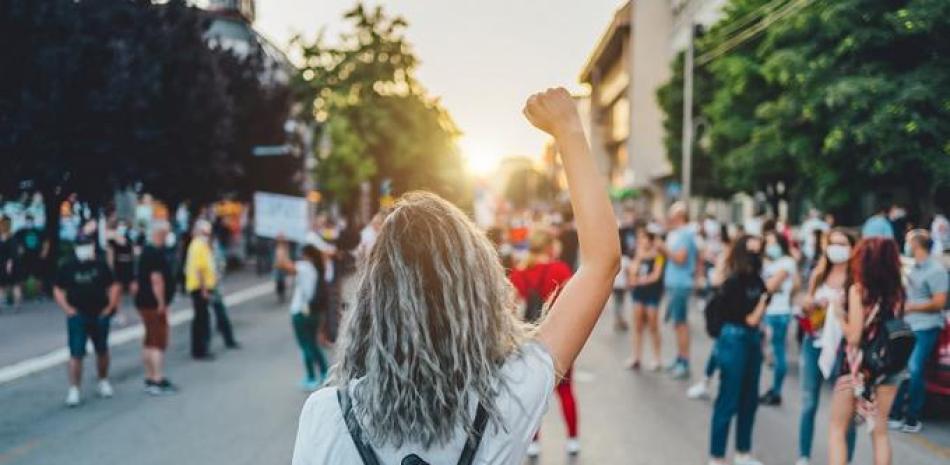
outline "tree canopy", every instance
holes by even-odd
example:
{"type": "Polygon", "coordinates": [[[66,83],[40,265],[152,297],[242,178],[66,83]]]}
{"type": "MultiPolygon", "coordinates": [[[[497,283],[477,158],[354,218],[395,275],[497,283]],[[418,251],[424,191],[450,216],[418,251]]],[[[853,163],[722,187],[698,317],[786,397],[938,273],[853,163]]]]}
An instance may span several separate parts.
{"type": "MultiPolygon", "coordinates": [[[[827,209],[843,211],[871,193],[893,193],[923,203],[925,208],[950,188],[950,45],[945,39],[950,31],[950,3],[938,0],[909,0],[886,2],[871,0],[733,0],[726,6],[724,18],[697,41],[697,56],[718,49],[758,16],[769,22],[764,31],[702,65],[696,74],[697,112],[709,121],[709,163],[725,191],[763,192],[769,195],[806,198],[827,209]],[[784,17],[775,16],[783,7],[792,12],[784,17]]],[[[678,158],[680,123],[682,64],[674,63],[674,79],[658,92],[667,115],[667,147],[672,160],[678,158]]]]}
{"type": "Polygon", "coordinates": [[[322,37],[310,44],[299,43],[303,64],[298,81],[298,94],[331,142],[329,152],[319,164],[316,175],[322,189],[345,206],[352,206],[361,183],[368,181],[378,185],[382,180],[389,179],[396,194],[413,189],[431,190],[457,202],[466,200],[465,178],[461,158],[455,143],[459,131],[439,100],[430,96],[414,76],[418,61],[405,37],[407,22],[401,17],[387,15],[380,6],[370,10],[359,4],[343,17],[351,24],[351,30],[341,35],[337,45],[327,46],[322,37]]]}

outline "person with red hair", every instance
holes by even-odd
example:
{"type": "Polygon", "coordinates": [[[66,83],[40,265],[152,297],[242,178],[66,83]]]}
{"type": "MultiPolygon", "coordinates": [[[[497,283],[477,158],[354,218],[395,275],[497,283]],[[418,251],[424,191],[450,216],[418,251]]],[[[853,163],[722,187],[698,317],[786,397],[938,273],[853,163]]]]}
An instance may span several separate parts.
{"type": "Polygon", "coordinates": [[[897,392],[897,387],[906,374],[900,373],[882,377],[871,375],[864,365],[862,349],[870,341],[882,334],[884,324],[888,321],[901,318],[904,312],[905,294],[901,279],[901,266],[897,242],[890,238],[868,237],[859,242],[850,260],[845,299],[843,311],[835,312],[844,334],[840,367],[841,375],[837,380],[832,400],[829,434],[829,465],[844,465],[847,461],[846,439],[848,427],[856,413],[867,421],[871,431],[874,465],[886,465],[891,463],[891,449],[888,436],[888,415],[897,392]]]}

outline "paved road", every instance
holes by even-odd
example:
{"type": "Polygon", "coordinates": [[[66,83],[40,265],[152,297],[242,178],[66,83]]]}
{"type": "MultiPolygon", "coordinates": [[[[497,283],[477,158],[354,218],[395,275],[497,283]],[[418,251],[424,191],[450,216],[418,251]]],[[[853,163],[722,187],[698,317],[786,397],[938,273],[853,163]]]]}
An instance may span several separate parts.
{"type": "MultiPolygon", "coordinates": [[[[66,372],[61,365],[0,386],[0,465],[95,464],[259,465],[289,463],[299,409],[307,396],[295,388],[301,372],[285,311],[268,295],[232,307],[232,315],[244,347],[241,351],[220,351],[216,362],[191,362],[187,352],[187,325],[176,327],[169,358],[170,376],[184,388],[178,396],[154,399],[142,393],[137,343],[129,343],[114,349],[114,379],[118,395],[112,400],[89,398],[82,407],[70,410],[62,406],[66,372]]],[[[583,451],[577,459],[569,462],[562,451],[564,435],[556,402],[544,422],[544,452],[539,464],[705,464],[709,403],[684,400],[684,385],[659,374],[638,374],[618,369],[627,355],[626,335],[613,332],[609,320],[603,320],[577,365],[577,391],[580,404],[583,451]]],[[[796,437],[797,391],[794,376],[789,379],[788,403],[780,409],[763,409],[757,420],[755,451],[768,465],[793,463],[796,437]]],[[[950,458],[950,445],[921,437],[900,436],[895,440],[896,464],[919,465],[946,463],[950,458]]],[[[860,436],[858,463],[868,463],[867,436],[860,436]]],[[[824,429],[818,431],[815,457],[824,457],[824,429]]],[[[696,350],[698,361],[709,346],[704,341],[696,350]]]]}

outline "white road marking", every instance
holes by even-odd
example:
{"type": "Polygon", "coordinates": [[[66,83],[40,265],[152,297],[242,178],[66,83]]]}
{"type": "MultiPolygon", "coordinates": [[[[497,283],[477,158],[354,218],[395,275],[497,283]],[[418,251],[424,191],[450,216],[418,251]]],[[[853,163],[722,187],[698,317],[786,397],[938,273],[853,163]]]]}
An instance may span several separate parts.
{"type": "MultiPolygon", "coordinates": [[[[31,358],[0,368],[0,385],[50,368],[66,362],[69,358],[68,348],[62,347],[45,354],[31,358]]],[[[231,306],[237,305],[267,294],[273,290],[273,283],[265,282],[237,291],[225,296],[224,301],[226,305],[231,306]]],[[[144,326],[139,322],[138,324],[111,332],[109,338],[109,346],[113,347],[133,341],[142,339],[144,335],[144,326]]],[[[169,326],[177,326],[189,322],[193,319],[193,308],[188,308],[183,310],[172,312],[169,318],[169,326]]]]}

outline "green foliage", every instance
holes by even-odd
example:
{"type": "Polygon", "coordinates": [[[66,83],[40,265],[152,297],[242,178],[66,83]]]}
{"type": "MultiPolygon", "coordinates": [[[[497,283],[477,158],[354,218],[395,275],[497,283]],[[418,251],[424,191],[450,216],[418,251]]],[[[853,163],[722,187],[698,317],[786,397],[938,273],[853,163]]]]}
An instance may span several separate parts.
{"type": "MultiPolygon", "coordinates": [[[[885,2],[874,0],[814,0],[798,11],[771,24],[765,31],[710,62],[695,74],[699,112],[710,120],[710,154],[712,171],[726,189],[784,196],[808,197],[824,208],[843,210],[870,192],[905,190],[912,199],[932,202],[937,191],[950,185],[950,49],[946,38],[950,30],[950,2],[935,0],[912,0],[885,2]],[[713,89],[712,96],[703,94],[703,87],[713,89]],[[787,188],[784,192],[775,188],[781,183],[787,188]]],[[[725,17],[697,42],[698,55],[716,48],[733,35],[738,22],[770,0],[733,0],[726,8],[725,17]]],[[[672,160],[679,158],[678,129],[676,121],[681,115],[680,65],[674,63],[674,80],[659,93],[668,118],[667,146],[672,160]]]]}
{"type": "Polygon", "coordinates": [[[369,11],[361,3],[345,15],[353,30],[342,35],[337,46],[326,46],[321,38],[309,45],[301,45],[303,64],[297,84],[299,98],[328,133],[332,145],[326,159],[321,161],[316,173],[321,187],[346,206],[352,206],[359,185],[363,182],[392,179],[395,194],[414,189],[431,190],[457,202],[467,200],[462,160],[454,143],[459,131],[437,99],[430,97],[414,77],[417,60],[404,36],[407,23],[402,17],[388,17],[380,6],[369,11]]]}

